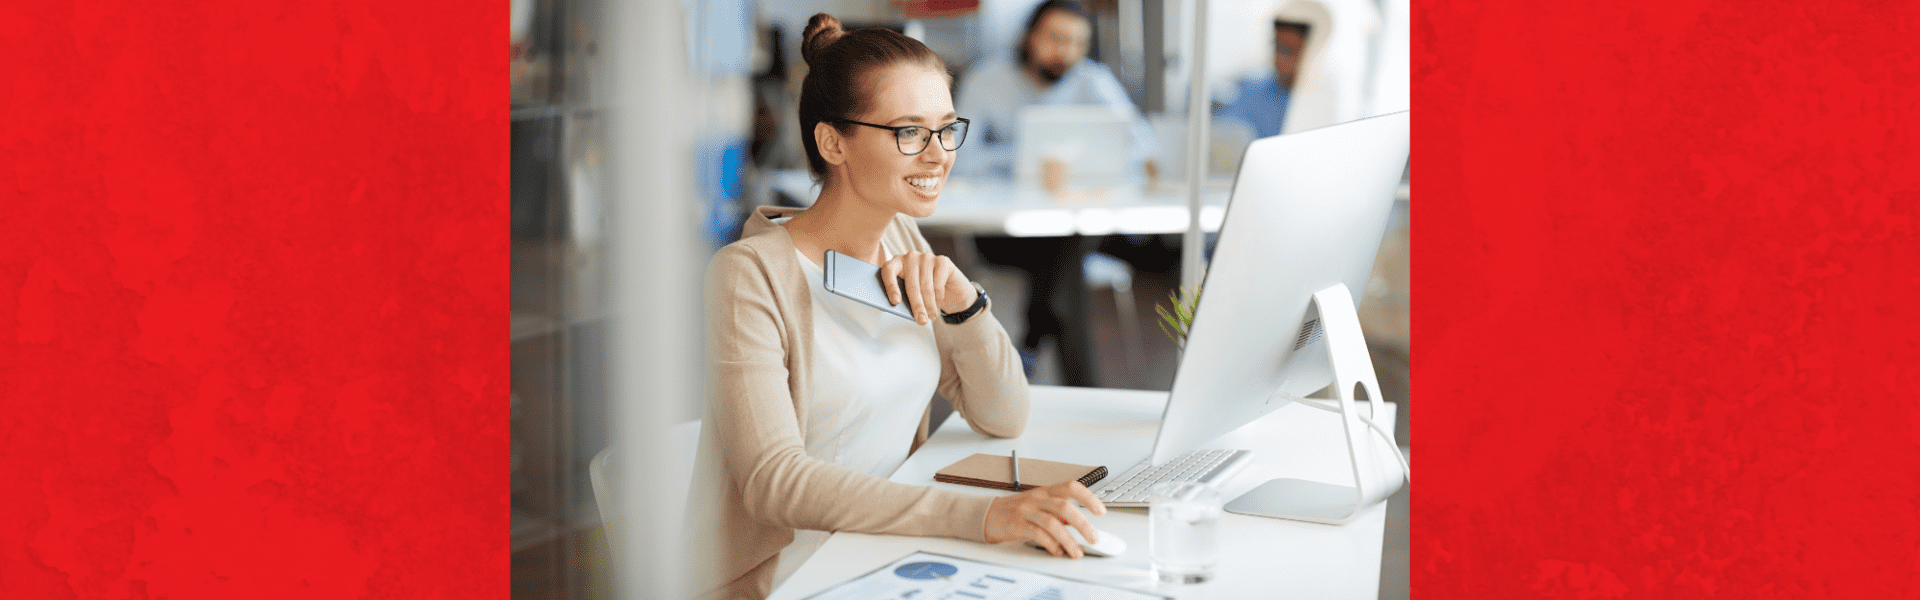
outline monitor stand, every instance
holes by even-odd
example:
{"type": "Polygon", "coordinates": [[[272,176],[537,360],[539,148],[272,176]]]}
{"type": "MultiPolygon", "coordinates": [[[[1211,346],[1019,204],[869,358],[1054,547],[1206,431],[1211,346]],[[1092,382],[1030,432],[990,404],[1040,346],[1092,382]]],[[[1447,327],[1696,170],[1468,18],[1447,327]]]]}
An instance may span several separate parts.
{"type": "MultiPolygon", "coordinates": [[[[1285,478],[1271,480],[1234,499],[1224,507],[1228,512],[1340,525],[1351,522],[1398,490],[1404,481],[1400,466],[1388,453],[1383,464],[1381,443],[1358,417],[1355,400],[1368,400],[1368,418],[1385,415],[1376,377],[1348,287],[1341,283],[1314,293],[1306,319],[1319,318],[1324,332],[1324,343],[1334,380],[1332,388],[1337,403],[1346,439],[1346,452],[1354,474],[1354,485],[1348,486],[1285,478]]],[[[1390,424],[1380,424],[1390,432],[1390,424]]]]}

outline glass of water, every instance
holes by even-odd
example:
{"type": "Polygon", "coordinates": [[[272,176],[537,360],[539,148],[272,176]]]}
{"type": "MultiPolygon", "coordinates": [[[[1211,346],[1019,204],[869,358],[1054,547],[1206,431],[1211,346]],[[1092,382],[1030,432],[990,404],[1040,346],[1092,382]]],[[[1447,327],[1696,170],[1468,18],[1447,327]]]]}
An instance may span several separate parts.
{"type": "Polygon", "coordinates": [[[1217,532],[1223,501],[1217,490],[1201,483],[1187,481],[1158,483],[1151,488],[1149,544],[1153,569],[1159,580],[1168,583],[1202,583],[1212,578],[1218,554],[1217,532]]]}

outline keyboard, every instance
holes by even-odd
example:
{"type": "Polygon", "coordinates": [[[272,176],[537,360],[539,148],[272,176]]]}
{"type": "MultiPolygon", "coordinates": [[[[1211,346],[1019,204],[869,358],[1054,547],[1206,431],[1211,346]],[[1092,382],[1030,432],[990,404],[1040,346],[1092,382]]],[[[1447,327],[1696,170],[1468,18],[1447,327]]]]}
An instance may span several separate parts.
{"type": "Polygon", "coordinates": [[[1196,481],[1209,484],[1223,481],[1252,462],[1251,452],[1246,450],[1197,450],[1175,458],[1157,467],[1150,463],[1151,456],[1120,475],[1097,483],[1092,490],[1103,503],[1110,507],[1145,507],[1149,505],[1151,487],[1155,484],[1168,481],[1196,481]]]}

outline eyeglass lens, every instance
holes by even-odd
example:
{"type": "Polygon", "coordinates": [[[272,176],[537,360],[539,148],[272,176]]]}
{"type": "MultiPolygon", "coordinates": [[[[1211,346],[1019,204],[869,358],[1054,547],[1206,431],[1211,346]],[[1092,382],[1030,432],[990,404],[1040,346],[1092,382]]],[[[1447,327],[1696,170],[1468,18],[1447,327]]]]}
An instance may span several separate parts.
{"type": "MultiPolygon", "coordinates": [[[[928,128],[915,126],[902,129],[896,131],[896,138],[900,151],[908,155],[916,155],[926,149],[930,143],[931,133],[928,128]]],[[[957,121],[939,130],[941,145],[945,150],[952,151],[957,150],[964,141],[967,130],[967,121],[957,121]]]]}

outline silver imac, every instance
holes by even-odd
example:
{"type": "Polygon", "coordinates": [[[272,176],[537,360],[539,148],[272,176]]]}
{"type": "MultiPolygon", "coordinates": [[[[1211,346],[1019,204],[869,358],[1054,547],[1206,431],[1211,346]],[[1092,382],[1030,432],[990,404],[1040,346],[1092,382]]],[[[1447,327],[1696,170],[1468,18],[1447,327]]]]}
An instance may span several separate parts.
{"type": "Polygon", "coordinates": [[[1410,114],[1406,111],[1254,141],[1245,152],[1150,459],[1155,465],[1181,455],[1294,401],[1324,391],[1324,400],[1305,404],[1341,413],[1356,477],[1352,487],[1288,479],[1272,480],[1227,504],[1230,511],[1335,524],[1348,522],[1401,487],[1404,479],[1390,442],[1371,436],[1358,416],[1379,414],[1384,408],[1355,309],[1363,295],[1409,154],[1410,114]],[[1356,401],[1367,401],[1367,412],[1357,413],[1356,401]]]}

